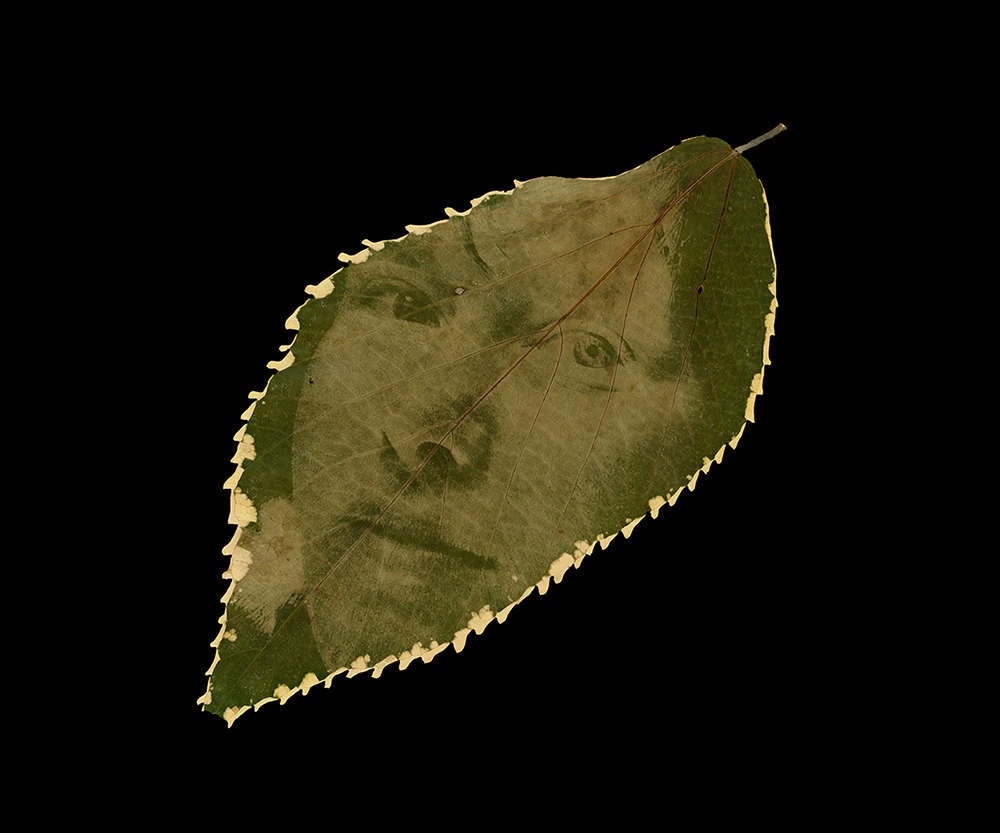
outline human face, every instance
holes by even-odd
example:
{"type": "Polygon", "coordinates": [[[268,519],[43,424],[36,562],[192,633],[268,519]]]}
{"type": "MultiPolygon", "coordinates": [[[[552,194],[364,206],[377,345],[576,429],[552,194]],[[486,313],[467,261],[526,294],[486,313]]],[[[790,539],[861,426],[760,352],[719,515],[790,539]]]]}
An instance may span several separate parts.
{"type": "MultiPolygon", "coordinates": [[[[697,467],[668,453],[684,440],[698,399],[688,366],[695,287],[685,287],[684,315],[671,316],[680,289],[670,277],[679,264],[678,232],[668,218],[654,227],[640,226],[602,200],[579,200],[558,180],[539,190],[515,227],[502,209],[505,196],[385,248],[334,276],[333,320],[311,357],[294,428],[292,501],[301,519],[308,606],[325,661],[331,669],[348,665],[364,652],[374,661],[409,650],[415,643],[447,642],[485,605],[499,612],[547,574],[554,560],[642,515],[665,482],[697,467]],[[556,211],[571,218],[553,226],[548,220],[556,211]]],[[[608,195],[623,184],[609,179],[608,195]]]]}

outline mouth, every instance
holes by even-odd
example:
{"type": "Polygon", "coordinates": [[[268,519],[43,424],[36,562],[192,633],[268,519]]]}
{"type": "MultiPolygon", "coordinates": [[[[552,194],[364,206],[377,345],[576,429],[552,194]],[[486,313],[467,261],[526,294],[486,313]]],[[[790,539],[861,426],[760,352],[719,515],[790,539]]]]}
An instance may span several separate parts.
{"type": "Polygon", "coordinates": [[[494,557],[486,557],[442,539],[434,524],[411,518],[402,519],[394,522],[392,526],[356,516],[345,520],[345,525],[358,531],[358,538],[367,535],[379,538],[408,547],[440,554],[455,560],[464,566],[474,569],[497,570],[499,565],[494,557]]]}

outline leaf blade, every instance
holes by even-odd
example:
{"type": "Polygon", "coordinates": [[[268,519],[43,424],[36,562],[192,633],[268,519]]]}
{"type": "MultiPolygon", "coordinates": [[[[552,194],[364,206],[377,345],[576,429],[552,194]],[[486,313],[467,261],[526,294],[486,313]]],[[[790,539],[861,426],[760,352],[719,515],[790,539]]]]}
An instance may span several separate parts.
{"type": "Polygon", "coordinates": [[[333,290],[299,308],[293,363],[272,378],[247,425],[253,452],[233,493],[260,511],[231,546],[252,562],[229,603],[246,621],[221,643],[208,709],[222,712],[270,698],[278,688],[349,668],[448,644],[477,623],[514,604],[549,575],[582,558],[587,543],[612,533],[678,492],[740,435],[763,366],[774,313],[765,200],[750,166],[720,140],[687,141],[625,175],[603,180],[533,180],[504,195],[492,195],[463,216],[378,246],[333,276],[333,290]],[[284,633],[307,612],[322,648],[277,684],[273,672],[284,633]],[[260,649],[233,647],[255,628],[265,636],[260,649]],[[416,389],[435,390],[446,403],[422,407],[416,389]],[[646,220],[626,217],[622,205],[642,207],[646,220]],[[566,431],[582,438],[570,448],[557,444],[566,431]],[[548,507],[543,521],[535,508],[540,501],[548,507]],[[555,448],[564,474],[551,464],[555,448]]]}

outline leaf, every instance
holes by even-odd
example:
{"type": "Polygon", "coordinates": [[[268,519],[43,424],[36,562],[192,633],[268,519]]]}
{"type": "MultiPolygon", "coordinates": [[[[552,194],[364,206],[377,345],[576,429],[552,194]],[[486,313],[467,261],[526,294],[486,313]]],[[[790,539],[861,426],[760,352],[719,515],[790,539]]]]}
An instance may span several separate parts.
{"type": "Polygon", "coordinates": [[[231,492],[230,584],[208,690],[198,702],[231,722],[245,710],[347,674],[429,659],[452,643],[460,652],[468,635],[505,616],[535,588],[544,589],[594,548],[674,500],[739,440],[761,386],[775,311],[774,266],[764,190],[742,152],[717,139],[701,137],[685,141],[632,171],[607,179],[540,178],[483,196],[470,209],[392,240],[372,244],[317,287],[287,323],[297,333],[263,393],[252,394],[227,487],[231,492]]]}

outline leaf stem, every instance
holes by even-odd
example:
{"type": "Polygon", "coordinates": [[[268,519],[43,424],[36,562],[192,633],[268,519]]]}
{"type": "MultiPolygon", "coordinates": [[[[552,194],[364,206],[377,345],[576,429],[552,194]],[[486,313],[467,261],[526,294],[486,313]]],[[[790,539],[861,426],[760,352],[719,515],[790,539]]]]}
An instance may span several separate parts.
{"type": "Polygon", "coordinates": [[[756,146],[778,134],[786,129],[785,125],[780,124],[770,131],[747,143],[736,148],[735,152],[739,154],[756,146]]]}

